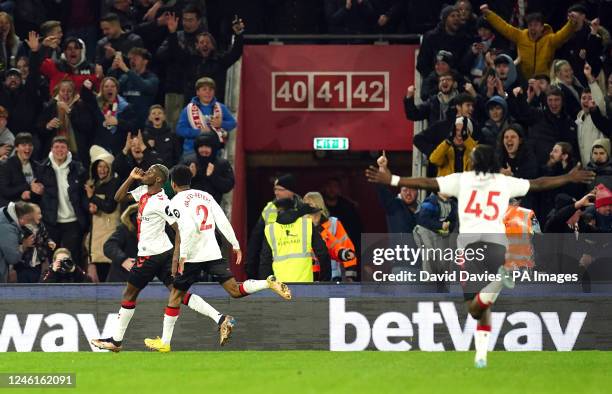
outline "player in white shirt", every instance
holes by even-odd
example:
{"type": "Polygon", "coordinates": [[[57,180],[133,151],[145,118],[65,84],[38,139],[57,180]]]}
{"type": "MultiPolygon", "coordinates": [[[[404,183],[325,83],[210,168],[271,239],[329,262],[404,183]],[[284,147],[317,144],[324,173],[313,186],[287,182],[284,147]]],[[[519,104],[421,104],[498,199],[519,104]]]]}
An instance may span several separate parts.
{"type": "MultiPolygon", "coordinates": [[[[169,172],[167,168],[160,164],[154,164],[145,172],[138,168],[134,168],[127,179],[116,192],[115,197],[116,202],[136,201],[138,205],[137,230],[138,246],[138,255],[135,263],[128,259],[121,265],[130,273],[124,290],[119,315],[119,321],[113,336],[109,338],[93,339],[90,344],[102,349],[118,352],[122,349],[122,341],[130,321],[135,311],[136,300],[140,292],[156,277],[171,290],[173,281],[171,270],[173,258],[178,261],[178,248],[173,252],[173,245],[165,231],[166,222],[171,225],[177,233],[178,229],[174,216],[170,215],[168,206],[170,202],[162,187],[168,178],[169,172]],[[141,181],[142,185],[127,193],[130,188],[135,181],[141,181]]],[[[209,316],[214,309],[200,297],[196,295],[190,295],[191,302],[189,306],[197,312],[209,316]]]]}
{"type": "Polygon", "coordinates": [[[473,171],[469,171],[436,178],[409,178],[392,175],[387,166],[387,160],[384,154],[378,160],[378,168],[371,166],[366,171],[366,176],[370,182],[386,184],[399,187],[408,187],[440,192],[458,198],[459,228],[458,248],[480,250],[485,259],[474,258],[465,262],[462,269],[468,271],[471,279],[481,274],[496,273],[495,280],[487,284],[477,280],[469,280],[464,285],[464,296],[469,313],[478,323],[475,338],[475,366],[479,368],[486,367],[487,351],[491,326],[491,307],[504,286],[511,288],[514,286],[511,276],[504,268],[506,246],[507,242],[503,220],[510,198],[524,196],[527,192],[553,189],[569,183],[590,183],[594,178],[595,174],[589,171],[580,170],[579,165],[567,174],[555,177],[543,177],[531,180],[520,179],[500,174],[493,148],[486,145],[478,145],[471,154],[471,162],[473,171]]]}
{"type": "MultiPolygon", "coordinates": [[[[173,272],[177,272],[164,317],[162,338],[145,339],[145,345],[154,351],[167,352],[171,350],[170,344],[174,326],[179,314],[181,300],[188,305],[192,302],[187,291],[191,285],[197,281],[202,270],[213,276],[233,298],[240,298],[268,288],[288,300],[292,298],[288,286],[271,276],[264,280],[247,280],[239,285],[236,281],[221,253],[215,234],[217,228],[232,246],[236,257],[236,265],[241,263],[242,255],[239,244],[232,228],[222,209],[208,192],[190,189],[192,174],[188,166],[178,165],[172,171],[172,188],[177,193],[170,203],[169,210],[177,222],[180,235],[179,258],[176,269],[173,265],[173,272]]],[[[222,314],[213,309],[209,315],[219,325],[220,337],[220,345],[224,345],[230,336],[236,320],[231,316],[222,314]]]]}

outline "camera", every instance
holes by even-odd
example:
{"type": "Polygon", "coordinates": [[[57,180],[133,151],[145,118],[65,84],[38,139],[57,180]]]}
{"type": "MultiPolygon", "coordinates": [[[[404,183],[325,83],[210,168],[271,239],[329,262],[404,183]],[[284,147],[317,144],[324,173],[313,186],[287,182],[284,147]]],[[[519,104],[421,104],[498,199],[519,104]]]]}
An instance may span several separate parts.
{"type": "Polygon", "coordinates": [[[75,269],[75,265],[74,261],[70,258],[66,257],[60,260],[60,267],[57,272],[66,273],[70,273],[74,271],[75,269]]]}

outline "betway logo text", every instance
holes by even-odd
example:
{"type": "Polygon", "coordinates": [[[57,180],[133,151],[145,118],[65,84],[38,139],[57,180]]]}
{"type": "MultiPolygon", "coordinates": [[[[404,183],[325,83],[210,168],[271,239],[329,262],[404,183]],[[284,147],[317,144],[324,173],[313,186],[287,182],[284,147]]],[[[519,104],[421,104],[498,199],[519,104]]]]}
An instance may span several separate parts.
{"type": "MultiPolygon", "coordinates": [[[[356,351],[365,350],[372,341],[376,349],[386,351],[407,351],[412,349],[415,344],[411,340],[416,334],[418,338],[418,349],[425,351],[469,350],[476,328],[476,320],[468,315],[466,323],[461,327],[454,302],[418,302],[417,309],[411,317],[399,312],[386,312],[377,317],[371,325],[365,315],[355,311],[346,311],[345,298],[330,298],[329,306],[330,351],[356,351]],[[434,341],[434,332],[441,333],[445,328],[448,333],[455,349],[446,349],[443,343],[434,341]],[[347,326],[353,326],[356,333],[354,341],[346,343],[347,326]],[[437,303],[439,313],[433,309],[437,303]]],[[[540,312],[518,311],[513,313],[499,312],[492,312],[492,328],[489,344],[489,350],[493,350],[502,329],[508,329],[507,324],[515,328],[506,331],[502,341],[504,349],[510,351],[537,351],[543,349],[543,338],[547,331],[557,351],[569,351],[573,349],[587,315],[587,312],[572,312],[563,330],[557,312],[540,312]]]]}
{"type": "MultiPolygon", "coordinates": [[[[79,338],[81,329],[87,340],[87,344],[93,338],[110,337],[118,321],[118,314],[108,314],[101,334],[93,314],[78,314],[74,315],[63,313],[55,313],[46,316],[42,314],[28,314],[22,327],[15,313],[5,315],[0,334],[0,352],[7,352],[12,340],[16,351],[21,352],[31,352],[41,330],[48,330],[40,338],[40,349],[45,352],[74,352],[79,351],[79,338]]],[[[94,351],[102,351],[89,345],[90,349],[94,351]]]]}

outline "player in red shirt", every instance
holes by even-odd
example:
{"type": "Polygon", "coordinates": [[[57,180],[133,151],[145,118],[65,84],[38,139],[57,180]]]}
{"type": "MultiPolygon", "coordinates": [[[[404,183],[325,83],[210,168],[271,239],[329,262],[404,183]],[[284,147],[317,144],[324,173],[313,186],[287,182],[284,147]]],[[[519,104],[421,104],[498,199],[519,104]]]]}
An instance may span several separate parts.
{"type": "Polygon", "coordinates": [[[377,160],[378,168],[371,166],[366,171],[367,181],[401,187],[409,187],[439,192],[458,198],[459,226],[458,248],[477,250],[482,251],[482,259],[473,258],[464,262],[463,267],[470,275],[470,279],[482,274],[496,273],[496,280],[487,284],[480,280],[468,280],[464,285],[464,296],[469,313],[478,323],[475,338],[475,367],[480,368],[486,367],[489,336],[491,329],[491,307],[504,286],[511,288],[515,286],[510,274],[504,268],[507,241],[503,220],[510,198],[523,196],[529,191],[539,191],[553,189],[569,183],[588,183],[594,180],[595,174],[589,171],[581,170],[579,164],[567,174],[555,177],[543,177],[531,180],[520,179],[503,175],[499,171],[493,148],[487,145],[478,145],[471,154],[471,162],[473,170],[436,178],[411,178],[392,175],[387,166],[388,162],[384,154],[377,160]]]}

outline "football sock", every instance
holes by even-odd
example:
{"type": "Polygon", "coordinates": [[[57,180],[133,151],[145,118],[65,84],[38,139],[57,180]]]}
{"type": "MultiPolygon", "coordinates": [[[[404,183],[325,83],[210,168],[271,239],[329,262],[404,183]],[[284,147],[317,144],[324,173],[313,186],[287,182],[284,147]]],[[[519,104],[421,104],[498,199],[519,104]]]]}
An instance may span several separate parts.
{"type": "Polygon", "coordinates": [[[476,352],[475,357],[475,361],[482,360],[486,360],[489,343],[489,339],[491,328],[491,326],[487,325],[477,325],[477,329],[475,335],[475,346],[476,352]]]}
{"type": "Polygon", "coordinates": [[[502,281],[493,281],[483,288],[477,295],[477,299],[479,304],[483,309],[487,308],[495,302],[499,294],[504,286],[502,281]]]}
{"type": "Polygon", "coordinates": [[[195,294],[190,293],[186,293],[183,299],[182,304],[186,305],[195,311],[201,314],[209,317],[217,323],[221,320],[222,314],[218,312],[218,311],[199,296],[195,294]]]}
{"type": "Polygon", "coordinates": [[[172,307],[168,306],[165,310],[163,325],[163,330],[161,339],[163,344],[168,345],[170,344],[175,324],[180,312],[180,307],[172,307]]]}
{"type": "Polygon", "coordinates": [[[249,279],[239,285],[239,289],[240,293],[244,296],[269,288],[268,282],[265,280],[257,280],[249,279]]]}
{"type": "Polygon", "coordinates": [[[112,338],[114,342],[120,343],[123,339],[125,333],[128,327],[130,321],[135,311],[135,302],[129,301],[122,301],[118,317],[119,321],[115,333],[112,338]]]}

